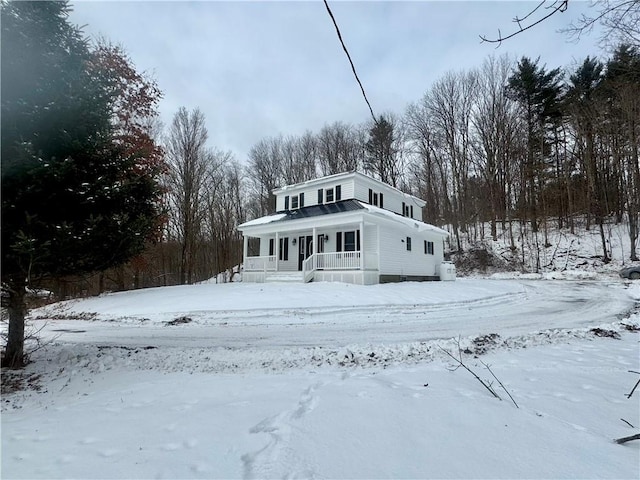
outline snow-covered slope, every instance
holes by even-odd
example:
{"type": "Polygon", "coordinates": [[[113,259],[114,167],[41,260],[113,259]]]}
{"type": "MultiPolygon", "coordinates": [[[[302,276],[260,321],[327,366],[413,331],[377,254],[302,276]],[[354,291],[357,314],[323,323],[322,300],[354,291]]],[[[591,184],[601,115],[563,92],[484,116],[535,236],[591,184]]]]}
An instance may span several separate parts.
{"type": "MultiPolygon", "coordinates": [[[[630,241],[628,232],[629,226],[623,223],[617,224],[611,220],[604,227],[605,240],[610,261],[604,263],[602,241],[599,229],[593,225],[587,230],[585,220],[576,218],[574,234],[568,228],[558,229],[553,221],[548,222],[546,236],[542,229],[536,234],[528,230],[521,231],[519,224],[515,222],[510,230],[507,224],[504,229],[499,223],[495,242],[491,237],[489,224],[485,225],[482,232],[471,232],[462,236],[464,252],[452,254],[460,273],[467,275],[490,274],[499,272],[504,279],[506,272],[536,274],[553,278],[580,277],[594,278],[596,275],[614,277],[622,266],[630,263],[630,241]]],[[[636,251],[640,252],[640,242],[636,242],[636,251]]]]}
{"type": "Polygon", "coordinates": [[[133,291],[52,305],[33,312],[30,324],[48,344],[32,354],[34,362],[18,375],[3,372],[3,386],[21,384],[32,388],[2,395],[2,478],[622,478],[639,478],[640,441],[617,446],[612,439],[638,433],[640,393],[627,400],[639,367],[640,283],[597,276],[598,280],[578,281],[461,279],[455,282],[411,283],[370,286],[335,284],[212,284],[133,291]],[[465,369],[452,370],[453,363],[444,350],[457,354],[459,346],[464,363],[495,388],[502,400],[496,399],[465,369]],[[507,389],[505,393],[482,362],[486,364],[507,389]]]}

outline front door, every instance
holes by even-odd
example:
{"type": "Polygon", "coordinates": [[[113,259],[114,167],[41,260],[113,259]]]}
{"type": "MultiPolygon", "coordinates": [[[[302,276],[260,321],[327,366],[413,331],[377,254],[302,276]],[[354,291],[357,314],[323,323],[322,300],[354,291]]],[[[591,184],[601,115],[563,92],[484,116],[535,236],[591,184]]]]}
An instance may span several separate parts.
{"type": "Polygon", "coordinates": [[[299,236],[298,240],[299,258],[298,266],[298,270],[301,271],[304,260],[310,256],[313,252],[313,236],[299,236]]]}

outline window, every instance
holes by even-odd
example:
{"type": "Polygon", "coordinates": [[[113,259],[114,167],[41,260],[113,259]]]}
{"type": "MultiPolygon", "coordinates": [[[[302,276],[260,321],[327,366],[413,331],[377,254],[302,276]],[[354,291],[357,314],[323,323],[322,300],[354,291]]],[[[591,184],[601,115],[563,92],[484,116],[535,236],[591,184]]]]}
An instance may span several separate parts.
{"type": "Polygon", "coordinates": [[[336,237],[336,251],[340,252],[345,251],[360,251],[360,230],[355,230],[356,231],[337,232],[336,237]]]}
{"type": "Polygon", "coordinates": [[[337,185],[335,188],[335,197],[336,201],[340,201],[341,199],[341,185],[337,185]]]}
{"type": "Polygon", "coordinates": [[[406,211],[405,206],[405,202],[403,202],[402,205],[402,215],[404,216],[406,215],[405,212],[406,211]]]}
{"type": "Polygon", "coordinates": [[[407,251],[411,251],[411,237],[406,237],[406,247],[407,251]]]}
{"type": "Polygon", "coordinates": [[[356,249],[356,235],[355,231],[347,231],[349,232],[344,232],[344,251],[355,251],[356,249]]]}
{"type": "Polygon", "coordinates": [[[335,201],[334,200],[334,189],[332,188],[328,189],[326,189],[326,201],[327,203],[335,201]]]}
{"type": "Polygon", "coordinates": [[[291,208],[293,209],[297,209],[299,204],[299,201],[298,196],[292,196],[291,199],[291,208]]]}
{"type": "Polygon", "coordinates": [[[409,206],[406,206],[405,208],[405,212],[404,216],[409,216],[409,206]]]}
{"type": "Polygon", "coordinates": [[[275,243],[275,239],[274,238],[270,238],[269,241],[269,251],[268,255],[271,256],[275,255],[274,254],[275,243]]]}
{"type": "Polygon", "coordinates": [[[383,193],[380,193],[379,196],[379,205],[382,209],[384,207],[383,202],[383,193]]]}
{"type": "Polygon", "coordinates": [[[288,261],[288,247],[289,241],[288,237],[284,237],[279,239],[279,260],[286,261],[288,261]]]}
{"type": "Polygon", "coordinates": [[[323,192],[324,192],[322,188],[321,188],[319,189],[318,190],[318,202],[316,202],[320,205],[323,204],[323,192]]]}
{"type": "Polygon", "coordinates": [[[304,207],[304,193],[300,193],[299,198],[299,204],[300,208],[304,207]]]}
{"type": "Polygon", "coordinates": [[[429,241],[424,240],[424,253],[427,254],[434,255],[434,243],[429,241]]]}
{"type": "Polygon", "coordinates": [[[378,201],[379,197],[381,201],[382,198],[382,194],[381,193],[379,194],[375,192],[374,193],[372,189],[369,189],[369,204],[376,206],[378,206],[378,201]]]}
{"type": "Polygon", "coordinates": [[[284,201],[284,209],[287,210],[289,209],[289,196],[285,196],[284,201]]]}

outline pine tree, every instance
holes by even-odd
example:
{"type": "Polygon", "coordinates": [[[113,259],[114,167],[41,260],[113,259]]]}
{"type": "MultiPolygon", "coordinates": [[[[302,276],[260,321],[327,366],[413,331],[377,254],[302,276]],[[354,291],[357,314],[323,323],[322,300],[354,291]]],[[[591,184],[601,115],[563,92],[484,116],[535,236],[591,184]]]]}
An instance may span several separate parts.
{"type": "Polygon", "coordinates": [[[508,82],[508,91],[512,99],[518,102],[521,106],[526,124],[526,154],[522,168],[522,187],[520,202],[524,209],[526,215],[531,222],[533,231],[537,232],[539,214],[538,210],[539,192],[543,182],[544,162],[548,144],[546,136],[548,126],[560,117],[560,101],[562,90],[561,82],[562,75],[560,69],[555,69],[547,72],[545,68],[538,66],[538,60],[532,62],[528,57],[523,57],[508,82]]]}
{"type": "Polygon", "coordinates": [[[396,172],[395,157],[395,137],[394,126],[383,116],[380,117],[369,130],[369,138],[365,145],[366,152],[365,163],[365,169],[378,177],[380,180],[393,186],[397,186],[398,176],[396,172]]]}
{"type": "Polygon", "coordinates": [[[114,83],[114,72],[97,61],[78,29],[68,23],[69,5],[65,2],[8,2],[2,4],[2,271],[3,296],[9,313],[9,331],[3,366],[18,367],[24,364],[24,326],[26,289],[43,278],[99,271],[124,262],[142,250],[147,239],[156,232],[159,224],[159,189],[157,179],[161,169],[157,161],[150,162],[149,157],[157,153],[153,148],[134,148],[135,142],[124,136],[115,116],[122,102],[114,83]]]}

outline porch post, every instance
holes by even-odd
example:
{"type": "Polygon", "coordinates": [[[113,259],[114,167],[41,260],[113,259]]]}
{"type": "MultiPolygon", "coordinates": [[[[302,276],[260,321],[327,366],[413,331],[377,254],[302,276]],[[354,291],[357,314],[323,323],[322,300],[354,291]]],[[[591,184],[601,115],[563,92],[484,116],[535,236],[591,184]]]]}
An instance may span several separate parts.
{"type": "Polygon", "coordinates": [[[279,265],[278,265],[280,253],[279,250],[279,232],[276,232],[275,243],[275,268],[276,272],[279,271],[279,265]]]}
{"type": "MultiPolygon", "coordinates": [[[[314,255],[317,251],[317,230],[315,226],[312,229],[312,242],[313,248],[312,255],[314,255]]],[[[314,256],[314,262],[313,260],[312,268],[315,269],[316,262],[317,260],[317,256],[314,256]]]]}
{"type": "Polygon", "coordinates": [[[360,270],[364,270],[365,261],[365,257],[364,250],[365,252],[364,243],[364,220],[361,220],[360,225],[360,270]]]}
{"type": "Polygon", "coordinates": [[[246,261],[248,253],[248,237],[247,235],[243,235],[243,266],[246,262],[246,261]]]}

